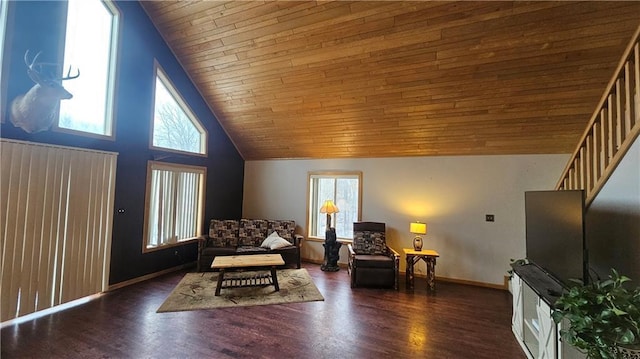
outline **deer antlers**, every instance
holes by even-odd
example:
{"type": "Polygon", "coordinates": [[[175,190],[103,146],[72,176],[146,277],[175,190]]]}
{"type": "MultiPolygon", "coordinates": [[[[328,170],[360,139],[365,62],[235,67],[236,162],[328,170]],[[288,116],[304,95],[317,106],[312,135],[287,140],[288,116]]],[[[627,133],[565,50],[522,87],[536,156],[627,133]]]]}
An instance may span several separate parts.
{"type": "Polygon", "coordinates": [[[42,66],[46,65],[49,66],[56,66],[59,64],[53,63],[47,63],[37,62],[38,58],[42,52],[38,52],[34,57],[31,62],[28,59],[29,54],[29,50],[26,50],[24,57],[24,61],[28,68],[27,72],[30,78],[36,83],[42,83],[47,81],[51,81],[60,82],[66,80],[78,78],[80,74],[79,68],[77,71],[77,74],[73,76],[70,76],[71,70],[71,66],[69,67],[68,72],[66,77],[48,79],[43,77],[42,70],[42,66]],[[34,67],[38,67],[37,71],[34,67]]]}

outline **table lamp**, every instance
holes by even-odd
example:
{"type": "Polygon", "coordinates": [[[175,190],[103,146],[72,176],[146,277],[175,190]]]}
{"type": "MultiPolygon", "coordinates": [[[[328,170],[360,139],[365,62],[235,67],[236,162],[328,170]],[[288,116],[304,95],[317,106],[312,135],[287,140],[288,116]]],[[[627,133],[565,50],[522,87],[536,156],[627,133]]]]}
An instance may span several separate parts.
{"type": "Polygon", "coordinates": [[[416,251],[421,251],[423,246],[423,241],[421,236],[419,235],[423,235],[427,233],[427,227],[426,223],[416,222],[412,222],[414,223],[410,223],[410,232],[416,235],[413,240],[413,244],[415,252],[416,251]]]}

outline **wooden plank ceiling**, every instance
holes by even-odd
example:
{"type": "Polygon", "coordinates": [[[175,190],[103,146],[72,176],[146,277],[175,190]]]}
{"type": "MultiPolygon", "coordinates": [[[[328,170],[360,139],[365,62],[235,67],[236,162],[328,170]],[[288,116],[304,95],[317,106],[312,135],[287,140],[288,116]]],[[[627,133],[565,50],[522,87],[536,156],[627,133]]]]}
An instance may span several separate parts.
{"type": "Polygon", "coordinates": [[[219,121],[246,160],[289,158],[397,157],[402,156],[572,153],[636,28],[640,25],[640,2],[501,2],[299,1],[142,1],[143,6],[217,116],[219,121]]]}

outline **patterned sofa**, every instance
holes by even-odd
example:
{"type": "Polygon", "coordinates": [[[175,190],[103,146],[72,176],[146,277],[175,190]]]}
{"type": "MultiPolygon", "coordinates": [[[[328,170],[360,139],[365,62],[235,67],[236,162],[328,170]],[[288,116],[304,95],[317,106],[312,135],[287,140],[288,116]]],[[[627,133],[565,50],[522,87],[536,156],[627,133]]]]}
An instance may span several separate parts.
{"type": "Polygon", "coordinates": [[[225,220],[211,219],[209,229],[209,235],[200,239],[198,245],[198,260],[197,265],[198,271],[211,271],[210,267],[215,256],[254,254],[265,254],[274,253],[281,254],[286,266],[292,266],[301,267],[300,248],[303,236],[295,233],[295,221],[289,220],[246,219],[234,220],[225,220]],[[278,236],[286,240],[288,244],[283,242],[285,246],[273,249],[261,247],[265,239],[276,231],[278,236]]]}

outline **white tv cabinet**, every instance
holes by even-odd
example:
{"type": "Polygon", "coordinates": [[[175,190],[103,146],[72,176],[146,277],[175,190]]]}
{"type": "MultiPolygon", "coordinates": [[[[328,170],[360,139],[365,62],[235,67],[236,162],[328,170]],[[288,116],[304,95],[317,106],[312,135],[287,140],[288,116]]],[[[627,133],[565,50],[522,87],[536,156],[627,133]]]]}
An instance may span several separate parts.
{"type": "Polygon", "coordinates": [[[555,324],[551,316],[553,304],[562,291],[562,285],[533,264],[528,264],[513,267],[513,275],[511,280],[513,300],[512,331],[529,359],[582,359],[587,357],[571,346],[562,342],[559,333],[561,326],[555,324]]]}

